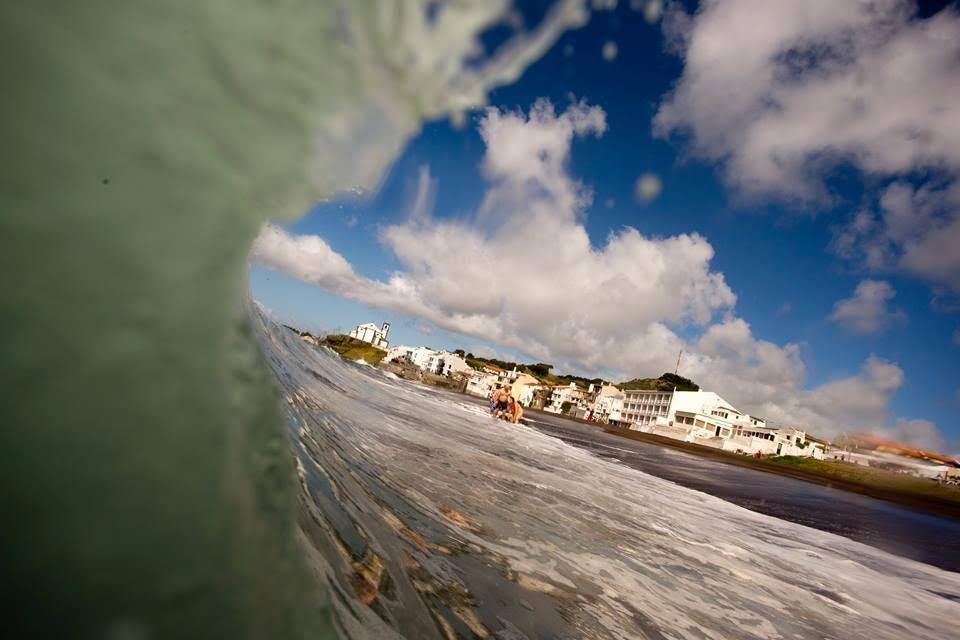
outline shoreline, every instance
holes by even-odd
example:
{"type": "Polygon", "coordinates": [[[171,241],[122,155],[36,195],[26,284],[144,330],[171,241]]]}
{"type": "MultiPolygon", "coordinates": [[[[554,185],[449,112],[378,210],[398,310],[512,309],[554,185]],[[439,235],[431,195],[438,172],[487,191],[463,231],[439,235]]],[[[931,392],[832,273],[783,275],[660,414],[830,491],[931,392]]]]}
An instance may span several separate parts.
{"type": "MultiPolygon", "coordinates": [[[[773,462],[768,459],[760,459],[651,434],[618,428],[569,416],[531,408],[524,408],[524,415],[539,414],[585,425],[612,435],[648,444],[681,451],[720,462],[808,482],[893,503],[922,513],[960,520],[960,489],[954,499],[897,487],[892,487],[835,476],[809,469],[793,467],[773,462]]],[[[468,398],[482,404],[484,399],[466,392],[442,387],[421,381],[413,381],[418,384],[468,398]]]]}
{"type": "Polygon", "coordinates": [[[626,439],[678,450],[725,463],[792,478],[858,494],[890,502],[926,513],[960,520],[960,490],[956,500],[928,494],[833,476],[808,469],[792,467],[776,463],[766,459],[759,459],[652,434],[630,431],[574,419],[576,421],[626,439]]]}

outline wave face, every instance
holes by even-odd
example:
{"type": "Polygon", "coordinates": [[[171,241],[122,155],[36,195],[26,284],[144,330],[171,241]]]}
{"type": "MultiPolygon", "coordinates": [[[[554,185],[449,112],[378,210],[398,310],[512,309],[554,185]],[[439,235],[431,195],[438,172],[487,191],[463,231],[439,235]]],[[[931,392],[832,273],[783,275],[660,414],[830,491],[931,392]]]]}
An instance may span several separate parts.
{"type": "Polygon", "coordinates": [[[302,529],[314,566],[332,588],[336,625],[348,637],[638,638],[951,638],[960,608],[960,576],[874,549],[838,536],[771,518],[603,459],[524,426],[510,427],[489,418],[476,404],[447,393],[397,380],[377,369],[343,360],[331,351],[313,348],[257,313],[258,335],[284,390],[301,487],[302,529]]]}
{"type": "Polygon", "coordinates": [[[559,0],[536,27],[514,33],[497,52],[483,56],[476,36],[510,18],[509,0],[403,0],[26,0],[0,3],[0,74],[8,94],[0,104],[0,266],[7,279],[0,305],[4,422],[0,432],[0,544],[4,551],[0,597],[10,611],[3,628],[11,637],[132,638],[324,638],[331,634],[323,602],[294,545],[294,478],[272,380],[250,335],[243,307],[250,248],[265,220],[298,216],[313,202],[349,188],[374,189],[393,157],[423,122],[480,107],[491,87],[511,83],[567,29],[585,22],[585,0],[559,0]]]}

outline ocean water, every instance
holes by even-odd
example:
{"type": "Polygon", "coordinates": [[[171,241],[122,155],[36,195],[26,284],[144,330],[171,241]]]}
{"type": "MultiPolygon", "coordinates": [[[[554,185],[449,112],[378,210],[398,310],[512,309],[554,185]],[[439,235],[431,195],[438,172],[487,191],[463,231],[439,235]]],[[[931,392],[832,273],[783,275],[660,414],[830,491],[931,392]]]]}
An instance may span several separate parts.
{"type": "Polygon", "coordinates": [[[429,118],[456,117],[483,104],[490,87],[512,82],[566,30],[582,24],[588,16],[582,0],[560,0],[537,25],[519,32],[490,54],[479,49],[477,34],[509,19],[507,0],[437,3],[430,0],[27,0],[0,3],[0,141],[0,267],[5,279],[0,304],[0,374],[4,414],[0,437],[0,537],[5,636],[73,638],[321,638],[333,635],[326,586],[307,570],[296,529],[296,482],[274,380],[253,340],[244,306],[250,249],[264,221],[298,216],[313,203],[344,190],[373,190],[406,140],[429,118]]]}
{"type": "Polygon", "coordinates": [[[611,461],[525,426],[510,426],[490,418],[473,402],[397,379],[371,366],[345,361],[329,350],[312,347],[257,313],[258,334],[272,367],[282,382],[299,477],[302,529],[315,569],[331,585],[334,623],[349,638],[383,637],[598,638],[952,638],[960,610],[960,575],[890,554],[843,537],[766,516],[611,461]]]}

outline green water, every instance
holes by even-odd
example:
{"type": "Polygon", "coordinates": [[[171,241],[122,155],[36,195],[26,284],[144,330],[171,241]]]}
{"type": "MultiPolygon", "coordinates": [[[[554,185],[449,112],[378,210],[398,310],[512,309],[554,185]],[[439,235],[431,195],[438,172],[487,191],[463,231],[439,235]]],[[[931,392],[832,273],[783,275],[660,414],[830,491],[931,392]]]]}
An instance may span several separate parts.
{"type": "Polygon", "coordinates": [[[352,186],[371,188],[421,120],[478,106],[489,87],[514,80],[567,27],[583,23],[579,2],[568,2],[491,64],[466,72],[463,66],[474,34],[503,14],[502,2],[458,3],[435,25],[425,19],[422,2],[194,1],[21,0],[0,8],[0,67],[3,76],[2,151],[2,382],[4,409],[0,462],[3,569],[2,593],[11,637],[327,637],[333,633],[322,589],[298,545],[294,475],[273,385],[249,334],[244,306],[247,253],[264,219],[295,216],[313,200],[352,186]]]}

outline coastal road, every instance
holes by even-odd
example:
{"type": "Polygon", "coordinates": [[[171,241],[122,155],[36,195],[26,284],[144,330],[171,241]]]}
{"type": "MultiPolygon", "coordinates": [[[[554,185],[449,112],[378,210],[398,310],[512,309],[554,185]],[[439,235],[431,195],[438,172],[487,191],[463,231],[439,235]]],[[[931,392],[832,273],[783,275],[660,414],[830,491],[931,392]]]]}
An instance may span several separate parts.
{"type": "MultiPolygon", "coordinates": [[[[529,412],[524,417],[524,421],[541,431],[606,459],[613,460],[644,472],[723,499],[751,510],[833,533],[903,556],[960,573],[960,520],[928,514],[889,502],[797,479],[733,465],[666,447],[622,438],[588,425],[549,414],[529,412]]],[[[465,398],[484,404],[483,400],[451,393],[460,400],[465,398]]]]}

